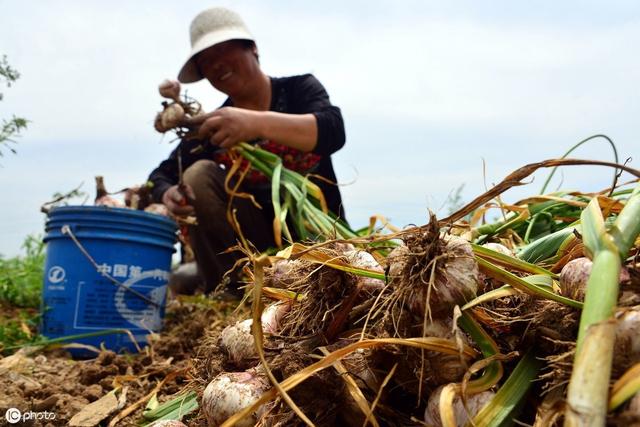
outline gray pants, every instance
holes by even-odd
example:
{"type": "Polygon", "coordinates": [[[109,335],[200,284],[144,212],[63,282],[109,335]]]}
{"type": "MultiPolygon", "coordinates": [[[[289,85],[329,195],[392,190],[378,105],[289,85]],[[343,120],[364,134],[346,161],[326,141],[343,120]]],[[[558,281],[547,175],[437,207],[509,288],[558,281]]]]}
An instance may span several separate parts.
{"type": "MultiPolygon", "coordinates": [[[[237,244],[239,239],[226,217],[227,208],[229,197],[224,188],[224,183],[227,171],[220,168],[218,164],[209,160],[199,160],[188,168],[184,174],[184,182],[192,187],[195,195],[194,204],[198,225],[190,227],[189,236],[199,270],[204,279],[206,292],[214,290],[222,280],[224,274],[231,271],[236,261],[245,256],[240,252],[222,253],[237,244]]],[[[258,210],[248,199],[234,197],[232,205],[236,210],[236,216],[244,237],[253,244],[259,252],[275,245],[272,226],[273,216],[273,208],[266,194],[254,194],[263,208],[258,210]]],[[[230,288],[237,287],[237,272],[230,272],[230,288]]],[[[248,191],[241,187],[240,191],[248,191]]]]}

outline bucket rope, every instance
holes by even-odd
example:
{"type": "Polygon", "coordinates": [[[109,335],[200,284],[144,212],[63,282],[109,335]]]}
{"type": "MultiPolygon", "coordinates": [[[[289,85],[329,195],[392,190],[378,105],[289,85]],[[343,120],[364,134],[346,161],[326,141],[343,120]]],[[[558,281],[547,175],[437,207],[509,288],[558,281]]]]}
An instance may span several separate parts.
{"type": "Polygon", "coordinates": [[[61,229],[62,234],[68,235],[76,245],[81,252],[96,269],[95,270],[114,284],[133,294],[156,307],[160,307],[161,305],[136,290],[122,283],[107,273],[101,268],[76,237],[69,226],[70,225],[63,225],[61,229]]]}

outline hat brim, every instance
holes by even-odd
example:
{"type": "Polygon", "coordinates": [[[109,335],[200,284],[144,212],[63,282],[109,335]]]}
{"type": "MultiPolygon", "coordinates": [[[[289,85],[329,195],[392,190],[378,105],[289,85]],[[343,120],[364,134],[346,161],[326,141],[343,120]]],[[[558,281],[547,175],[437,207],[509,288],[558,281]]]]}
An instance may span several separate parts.
{"type": "Polygon", "coordinates": [[[194,56],[208,48],[220,43],[231,40],[247,40],[254,41],[253,37],[243,28],[231,28],[223,30],[216,31],[203,35],[193,46],[188,58],[185,62],[178,75],[178,80],[183,83],[192,83],[204,79],[194,61],[194,56]]]}

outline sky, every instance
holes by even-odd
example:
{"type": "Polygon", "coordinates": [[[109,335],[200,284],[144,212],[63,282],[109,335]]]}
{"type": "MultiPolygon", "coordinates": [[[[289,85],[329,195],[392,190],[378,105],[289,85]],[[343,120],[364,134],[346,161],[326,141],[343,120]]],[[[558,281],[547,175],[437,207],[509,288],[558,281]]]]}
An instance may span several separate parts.
{"type": "MultiPolygon", "coordinates": [[[[602,133],[613,138],[622,161],[640,152],[640,3],[633,1],[348,1],[299,2],[289,1],[69,1],[0,1],[0,51],[22,75],[11,88],[1,87],[0,119],[16,115],[30,120],[28,129],[18,138],[17,156],[3,148],[0,163],[0,256],[16,256],[27,234],[43,234],[45,217],[38,208],[58,192],[67,192],[80,185],[93,201],[95,175],[102,175],[110,191],[145,182],[150,171],[169,154],[176,143],[153,130],[153,117],[161,107],[156,85],[165,78],[175,78],[189,51],[188,24],[199,11],[212,6],[228,6],[240,13],[257,40],[263,71],[272,76],[312,73],[325,85],[333,103],[342,109],[348,142],[333,158],[349,221],[355,227],[364,226],[372,214],[382,214],[397,226],[426,223],[429,208],[441,216],[448,214],[448,198],[460,188],[462,200],[469,201],[524,164],[561,156],[571,146],[590,135],[602,133]]],[[[559,174],[551,187],[587,191],[602,190],[611,182],[612,170],[600,167],[567,167],[559,174]]],[[[186,85],[189,95],[201,101],[207,111],[214,109],[225,100],[207,82],[186,85]]],[[[548,170],[533,175],[531,184],[507,192],[503,199],[509,203],[539,192],[548,170]]],[[[614,154],[601,139],[580,148],[572,157],[611,160],[614,154]]],[[[639,168],[637,157],[629,165],[639,168]]]]}

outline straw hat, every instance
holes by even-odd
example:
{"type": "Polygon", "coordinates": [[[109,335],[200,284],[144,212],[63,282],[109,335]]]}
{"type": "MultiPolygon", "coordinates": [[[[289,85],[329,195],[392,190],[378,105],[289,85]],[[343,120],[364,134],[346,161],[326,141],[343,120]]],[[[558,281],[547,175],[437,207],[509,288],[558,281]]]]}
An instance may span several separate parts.
{"type": "Polygon", "coordinates": [[[200,73],[193,59],[196,54],[216,44],[231,40],[237,39],[254,41],[253,37],[238,14],[228,9],[220,7],[215,7],[203,11],[196,16],[191,23],[190,30],[191,45],[192,49],[186,62],[181,69],[178,76],[179,81],[185,83],[191,83],[201,80],[203,77],[200,73]]]}

